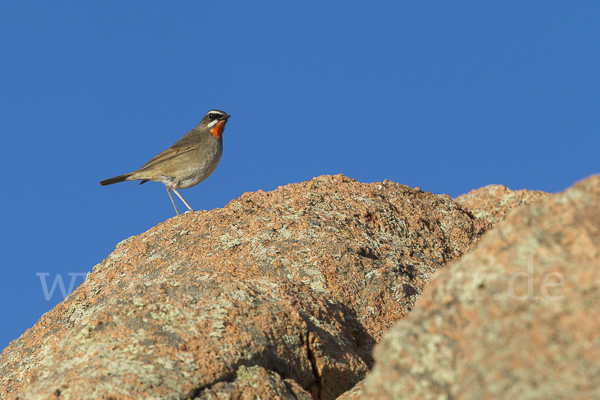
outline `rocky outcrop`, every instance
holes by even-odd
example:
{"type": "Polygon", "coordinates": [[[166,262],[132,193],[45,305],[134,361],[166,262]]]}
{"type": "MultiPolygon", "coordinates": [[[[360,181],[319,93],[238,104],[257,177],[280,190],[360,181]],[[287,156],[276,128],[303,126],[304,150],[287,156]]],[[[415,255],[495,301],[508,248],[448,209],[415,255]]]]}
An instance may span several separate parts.
{"type": "Polygon", "coordinates": [[[432,275],[447,263],[457,259],[475,247],[490,224],[476,217],[446,195],[436,195],[391,182],[364,184],[340,175],[319,177],[307,182],[288,185],[271,192],[247,193],[222,209],[180,215],[119,244],[114,252],[95,269],[78,289],[5,349],[0,357],[0,391],[10,398],[119,399],[158,398],[167,399],[236,397],[245,398],[301,399],[306,398],[334,399],[362,379],[371,363],[371,348],[396,321],[408,314],[432,275]]]}
{"type": "Polygon", "coordinates": [[[361,399],[363,394],[364,386],[366,380],[364,379],[358,383],[351,389],[345,392],[336,399],[338,400],[359,400],[361,399]]]}
{"type": "Polygon", "coordinates": [[[427,288],[411,315],[398,323],[375,349],[376,362],[364,385],[363,399],[585,399],[600,398],[600,340],[598,335],[600,318],[600,174],[578,183],[568,190],[512,212],[507,219],[488,232],[478,248],[450,267],[439,272],[427,288]]]}
{"type": "Polygon", "coordinates": [[[547,197],[552,196],[552,194],[541,191],[534,191],[525,189],[514,191],[502,185],[488,185],[479,189],[473,190],[456,198],[457,202],[474,213],[474,215],[489,222],[494,226],[499,222],[505,219],[509,212],[518,207],[532,203],[547,197]]]}

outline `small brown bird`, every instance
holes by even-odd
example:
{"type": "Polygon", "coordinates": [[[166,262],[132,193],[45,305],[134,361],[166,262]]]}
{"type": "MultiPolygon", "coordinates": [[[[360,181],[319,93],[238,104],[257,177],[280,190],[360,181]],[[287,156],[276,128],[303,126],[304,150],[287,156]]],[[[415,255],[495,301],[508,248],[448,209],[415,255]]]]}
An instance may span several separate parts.
{"type": "Polygon", "coordinates": [[[171,194],[172,189],[189,209],[194,211],[176,189],[185,189],[196,185],[204,180],[214,172],[221,158],[223,149],[222,135],[230,115],[220,110],[212,110],[207,113],[199,124],[174,144],[150,160],[142,167],[136,171],[101,181],[100,185],[104,186],[125,181],[132,181],[141,180],[140,184],[150,181],[160,182],[165,184],[168,193],[178,215],[178,210],[171,194]]]}

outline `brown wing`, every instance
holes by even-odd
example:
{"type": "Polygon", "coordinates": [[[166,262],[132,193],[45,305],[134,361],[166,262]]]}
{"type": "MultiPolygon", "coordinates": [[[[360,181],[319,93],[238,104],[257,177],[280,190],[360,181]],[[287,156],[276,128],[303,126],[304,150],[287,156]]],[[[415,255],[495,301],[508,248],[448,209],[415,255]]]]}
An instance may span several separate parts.
{"type": "Polygon", "coordinates": [[[154,157],[145,164],[139,169],[135,172],[139,172],[147,170],[159,164],[191,151],[197,148],[198,144],[193,136],[194,132],[192,131],[185,135],[178,141],[173,145],[154,157]]]}

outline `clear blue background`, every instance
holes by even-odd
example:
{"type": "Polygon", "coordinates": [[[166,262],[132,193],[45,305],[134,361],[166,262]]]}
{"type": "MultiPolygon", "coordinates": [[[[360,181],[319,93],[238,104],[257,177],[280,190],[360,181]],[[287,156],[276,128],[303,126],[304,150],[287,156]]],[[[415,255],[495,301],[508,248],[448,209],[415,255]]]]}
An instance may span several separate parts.
{"type": "Polygon", "coordinates": [[[246,191],[267,190],[320,175],[342,173],[363,182],[390,180],[453,197],[490,183],[556,192],[599,170],[598,160],[600,117],[600,2],[512,1],[493,2],[465,1],[210,2],[198,1],[70,1],[52,2],[4,1],[0,3],[0,141],[3,188],[0,194],[0,348],[4,348],[62,299],[59,288],[47,302],[36,273],[47,272],[49,285],[58,273],[69,286],[68,273],[85,273],[107,256],[119,241],[147,230],[175,214],[162,184],[124,183],[102,188],[97,181],[137,169],[196,125],[211,107],[233,114],[224,135],[225,152],[217,171],[200,186],[181,192],[196,209],[220,208],[246,191]]]}

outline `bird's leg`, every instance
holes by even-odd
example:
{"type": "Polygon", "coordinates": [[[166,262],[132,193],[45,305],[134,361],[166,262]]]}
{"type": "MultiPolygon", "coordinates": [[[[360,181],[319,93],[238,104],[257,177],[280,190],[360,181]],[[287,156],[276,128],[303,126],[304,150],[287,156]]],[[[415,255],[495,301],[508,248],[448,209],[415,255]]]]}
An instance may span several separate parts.
{"type": "Polygon", "coordinates": [[[190,211],[194,211],[193,209],[179,193],[175,188],[172,189],[176,194],[184,203],[188,208],[190,211]]]}
{"type": "MultiPolygon", "coordinates": [[[[166,187],[167,191],[169,195],[173,205],[176,211],[177,215],[180,215],[177,208],[171,193],[171,189],[168,187],[166,187]]],[[[173,190],[175,190],[174,188],[173,190]]]]}

